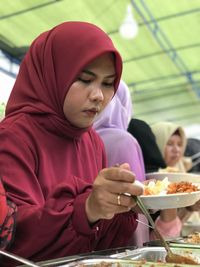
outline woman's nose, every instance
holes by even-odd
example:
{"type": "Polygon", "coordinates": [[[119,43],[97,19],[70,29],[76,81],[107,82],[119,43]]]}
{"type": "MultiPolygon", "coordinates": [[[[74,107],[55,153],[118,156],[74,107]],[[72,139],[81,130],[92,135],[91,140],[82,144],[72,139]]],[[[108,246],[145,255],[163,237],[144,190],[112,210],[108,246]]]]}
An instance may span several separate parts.
{"type": "Polygon", "coordinates": [[[177,145],[174,145],[174,151],[176,152],[180,152],[181,151],[181,147],[177,145]]]}
{"type": "Polygon", "coordinates": [[[93,88],[90,94],[90,99],[93,101],[103,101],[104,97],[102,90],[98,87],[94,87],[96,88],[93,88]]]}

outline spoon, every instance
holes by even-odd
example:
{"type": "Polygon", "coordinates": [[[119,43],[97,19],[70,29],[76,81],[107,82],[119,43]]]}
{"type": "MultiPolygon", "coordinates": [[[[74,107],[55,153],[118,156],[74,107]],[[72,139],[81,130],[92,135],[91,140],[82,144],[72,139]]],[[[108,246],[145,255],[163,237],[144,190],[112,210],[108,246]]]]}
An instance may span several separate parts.
{"type": "Polygon", "coordinates": [[[148,220],[155,233],[160,240],[164,247],[167,253],[165,260],[169,263],[182,263],[194,265],[198,263],[191,258],[173,253],[170,247],[166,241],[160,233],[155,224],[149,212],[142,201],[138,196],[133,196],[133,197],[136,202],[138,206],[144,214],[148,220]]]}

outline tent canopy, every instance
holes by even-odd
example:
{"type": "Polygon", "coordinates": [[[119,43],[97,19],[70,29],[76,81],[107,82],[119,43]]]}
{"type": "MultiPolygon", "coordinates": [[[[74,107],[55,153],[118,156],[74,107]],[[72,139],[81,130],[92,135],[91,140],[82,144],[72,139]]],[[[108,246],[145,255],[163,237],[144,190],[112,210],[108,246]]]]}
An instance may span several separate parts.
{"type": "Polygon", "coordinates": [[[28,0],[14,1],[0,0],[0,48],[9,56],[20,61],[23,57],[33,39],[42,32],[64,21],[78,20],[91,22],[99,26],[109,34],[122,56],[124,64],[123,73],[123,79],[129,86],[132,95],[134,111],[133,116],[146,121],[150,124],[160,120],[167,120],[175,122],[183,126],[200,123],[200,26],[200,0],[183,0],[179,1],[169,0],[130,0],[103,0],[99,1],[95,0],[28,0]],[[124,39],[119,33],[119,28],[125,18],[128,4],[131,4],[132,12],[139,26],[138,35],[133,39],[124,39]]]}

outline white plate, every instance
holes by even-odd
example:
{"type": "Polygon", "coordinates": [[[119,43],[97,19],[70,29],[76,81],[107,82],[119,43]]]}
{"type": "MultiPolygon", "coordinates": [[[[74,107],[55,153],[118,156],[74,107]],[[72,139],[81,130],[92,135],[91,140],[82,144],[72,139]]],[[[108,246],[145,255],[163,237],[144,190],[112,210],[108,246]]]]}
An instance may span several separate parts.
{"type": "Polygon", "coordinates": [[[153,172],[151,173],[146,173],[146,178],[147,180],[151,179],[162,180],[166,177],[168,177],[168,180],[171,182],[177,182],[186,181],[194,183],[200,183],[200,175],[196,174],[188,173],[171,173],[173,172],[166,173],[157,172],[153,172]]]}
{"type": "Polygon", "coordinates": [[[195,191],[197,192],[185,193],[179,193],[163,195],[154,195],[140,196],[141,199],[147,208],[150,209],[156,210],[156,209],[160,210],[161,209],[165,209],[178,208],[185,207],[193,205],[199,200],[200,200],[200,191],[195,191]]]}

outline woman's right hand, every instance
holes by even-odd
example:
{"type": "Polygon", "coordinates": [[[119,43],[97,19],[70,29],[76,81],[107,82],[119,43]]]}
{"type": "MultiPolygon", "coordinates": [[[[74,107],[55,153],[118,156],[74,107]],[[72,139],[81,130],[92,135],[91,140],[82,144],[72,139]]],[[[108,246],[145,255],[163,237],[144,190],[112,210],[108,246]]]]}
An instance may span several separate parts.
{"type": "Polygon", "coordinates": [[[86,213],[88,217],[89,222],[93,223],[100,219],[111,219],[116,214],[126,212],[132,209],[137,204],[131,196],[132,195],[141,195],[143,192],[143,188],[139,185],[134,183],[136,177],[133,172],[131,172],[128,164],[124,163],[118,167],[114,167],[106,168],[100,171],[94,182],[92,191],[87,200],[86,201],[86,213]]]}

